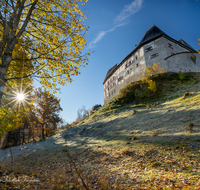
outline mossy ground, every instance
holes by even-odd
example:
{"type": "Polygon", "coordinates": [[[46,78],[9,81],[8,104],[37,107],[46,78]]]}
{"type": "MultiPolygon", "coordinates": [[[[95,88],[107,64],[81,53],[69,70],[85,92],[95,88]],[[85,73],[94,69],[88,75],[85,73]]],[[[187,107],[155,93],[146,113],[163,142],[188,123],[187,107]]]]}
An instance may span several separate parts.
{"type": "MultiPolygon", "coordinates": [[[[84,189],[83,184],[80,177],[75,170],[73,165],[67,156],[66,150],[69,152],[82,178],[89,189],[195,189],[200,189],[200,82],[200,78],[198,74],[191,74],[189,78],[182,81],[175,77],[169,78],[170,82],[166,79],[158,80],[157,84],[160,80],[159,94],[145,102],[136,103],[120,103],[115,99],[97,111],[91,116],[78,125],[63,132],[59,139],[53,143],[62,142],[60,145],[55,145],[18,157],[15,161],[14,168],[9,167],[10,161],[5,162],[1,164],[4,171],[15,170],[7,175],[24,175],[31,176],[41,181],[36,184],[28,182],[21,182],[20,185],[27,189],[35,188],[60,189],[84,189]],[[187,130],[190,123],[195,124],[190,131],[187,130]],[[192,92],[187,96],[183,96],[187,92],[192,92]],[[147,103],[150,107],[146,108],[147,103]]],[[[8,183],[3,186],[12,184],[8,183]]]]}

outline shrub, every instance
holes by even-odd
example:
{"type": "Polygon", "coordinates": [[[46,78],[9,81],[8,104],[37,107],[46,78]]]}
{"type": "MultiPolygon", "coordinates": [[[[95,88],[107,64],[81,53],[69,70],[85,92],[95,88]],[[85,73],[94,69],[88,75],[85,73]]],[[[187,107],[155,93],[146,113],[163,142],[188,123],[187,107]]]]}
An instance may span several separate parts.
{"type": "Polygon", "coordinates": [[[146,104],[145,104],[139,103],[141,104],[135,104],[132,106],[133,108],[140,107],[145,107],[146,104]]]}
{"type": "Polygon", "coordinates": [[[136,136],[133,135],[131,139],[131,141],[133,141],[137,139],[136,136]]]}
{"type": "Polygon", "coordinates": [[[195,125],[193,123],[189,123],[189,126],[188,124],[187,129],[192,129],[195,125]]]}
{"type": "Polygon", "coordinates": [[[191,54],[191,59],[194,63],[195,65],[196,63],[196,55],[191,54]]]}
{"type": "Polygon", "coordinates": [[[179,78],[181,81],[185,79],[185,74],[180,71],[179,70],[179,75],[178,73],[179,78]]]}
{"type": "Polygon", "coordinates": [[[145,74],[144,79],[146,78],[146,79],[154,75],[161,73],[165,73],[165,70],[161,68],[159,63],[156,64],[155,62],[153,66],[151,66],[147,67],[146,70],[145,74]]]}
{"type": "Polygon", "coordinates": [[[151,104],[147,103],[146,108],[146,109],[150,109],[151,108],[151,104]]]}
{"type": "Polygon", "coordinates": [[[156,85],[155,81],[151,80],[148,81],[149,87],[147,88],[151,90],[151,91],[155,93],[156,91],[156,85]]]}
{"type": "Polygon", "coordinates": [[[113,109],[113,114],[117,112],[117,109],[113,109]]]}

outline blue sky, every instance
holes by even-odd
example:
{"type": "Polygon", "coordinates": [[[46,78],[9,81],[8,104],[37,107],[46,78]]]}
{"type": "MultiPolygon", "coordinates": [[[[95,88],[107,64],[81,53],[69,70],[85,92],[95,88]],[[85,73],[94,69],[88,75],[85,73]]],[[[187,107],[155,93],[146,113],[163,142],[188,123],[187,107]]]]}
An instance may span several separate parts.
{"type": "Polygon", "coordinates": [[[89,18],[84,22],[90,28],[86,36],[87,42],[86,51],[92,52],[90,57],[89,64],[85,68],[81,68],[81,75],[74,77],[72,83],[61,88],[61,94],[56,94],[61,100],[61,105],[64,111],[59,115],[67,122],[72,123],[77,117],[77,110],[83,106],[89,109],[96,104],[103,104],[103,81],[108,70],[114,65],[121,62],[135,47],[136,44],[138,44],[145,34],[154,24],[171,37],[177,40],[181,38],[194,48],[196,50],[200,49],[198,38],[200,38],[200,1],[192,0],[122,0],[89,0],[83,8],[85,13],[89,18]]]}

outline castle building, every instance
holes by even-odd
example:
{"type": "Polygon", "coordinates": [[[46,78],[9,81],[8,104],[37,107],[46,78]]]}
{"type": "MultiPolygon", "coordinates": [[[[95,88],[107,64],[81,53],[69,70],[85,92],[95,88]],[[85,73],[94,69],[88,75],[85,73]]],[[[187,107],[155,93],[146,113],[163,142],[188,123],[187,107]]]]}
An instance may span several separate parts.
{"type": "Polygon", "coordinates": [[[147,31],[145,35],[140,42],[131,53],[130,53],[122,60],[120,64],[114,65],[107,73],[103,83],[104,87],[104,104],[108,103],[112,98],[118,95],[120,89],[132,82],[138,81],[142,79],[144,75],[147,66],[153,66],[153,63],[159,63],[162,69],[163,69],[167,72],[200,72],[200,54],[187,43],[182,39],[178,41],[172,38],[165,33],[156,26],[155,25],[147,31]]]}

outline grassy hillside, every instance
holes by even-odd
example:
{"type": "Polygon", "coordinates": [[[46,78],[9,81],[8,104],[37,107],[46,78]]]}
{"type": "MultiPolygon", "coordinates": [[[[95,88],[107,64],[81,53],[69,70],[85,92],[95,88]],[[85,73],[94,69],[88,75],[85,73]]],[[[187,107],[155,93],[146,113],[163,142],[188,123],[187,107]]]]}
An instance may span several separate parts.
{"type": "MultiPolygon", "coordinates": [[[[127,189],[200,189],[200,82],[200,78],[199,74],[188,73],[182,81],[177,74],[169,74],[156,76],[152,79],[156,81],[157,87],[157,92],[153,95],[146,93],[145,96],[140,96],[128,87],[122,90],[120,95],[111,101],[81,123],[55,136],[50,138],[42,144],[30,145],[29,150],[22,155],[15,158],[12,165],[9,157],[1,163],[2,171],[7,171],[7,175],[12,176],[25,176],[32,177],[41,181],[35,184],[30,182],[15,184],[25,189],[31,188],[64,189],[127,189]],[[123,96],[123,90],[127,92],[126,96],[123,96]],[[129,88],[128,92],[125,89],[129,88]]],[[[131,84],[133,88],[142,91],[142,87],[140,83],[131,84]]],[[[1,184],[2,188],[7,184],[1,184]]],[[[14,184],[8,183],[9,187],[14,184]]]]}

